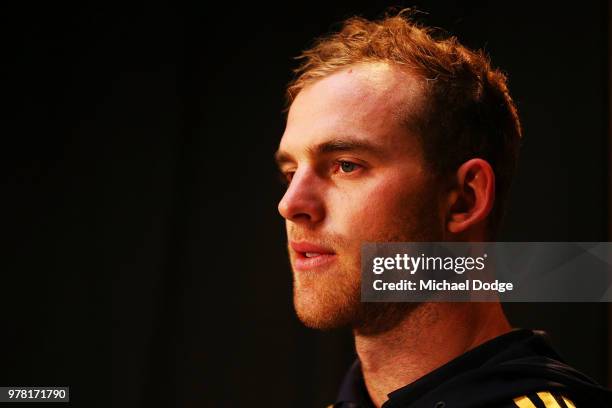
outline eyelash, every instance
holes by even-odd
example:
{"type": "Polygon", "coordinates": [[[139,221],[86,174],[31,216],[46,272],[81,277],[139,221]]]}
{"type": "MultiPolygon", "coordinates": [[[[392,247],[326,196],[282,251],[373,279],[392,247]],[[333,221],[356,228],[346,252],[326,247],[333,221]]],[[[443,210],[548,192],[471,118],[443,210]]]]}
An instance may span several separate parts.
{"type": "MultiPolygon", "coordinates": [[[[363,168],[363,166],[359,164],[352,161],[346,160],[338,160],[334,162],[334,173],[339,172],[346,175],[351,174],[358,170],[363,168]],[[347,172],[341,170],[344,164],[349,164],[356,167],[352,170],[347,172]]],[[[294,174],[295,174],[295,171],[281,171],[279,175],[281,183],[287,186],[290,184],[294,174]]]]}

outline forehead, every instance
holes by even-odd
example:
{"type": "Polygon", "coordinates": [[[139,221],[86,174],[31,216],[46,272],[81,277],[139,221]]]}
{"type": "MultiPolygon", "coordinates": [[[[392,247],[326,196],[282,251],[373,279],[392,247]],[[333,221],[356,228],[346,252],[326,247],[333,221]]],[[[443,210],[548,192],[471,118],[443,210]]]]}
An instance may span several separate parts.
{"type": "Polygon", "coordinates": [[[394,66],[384,63],[368,63],[349,67],[310,84],[300,91],[290,108],[285,133],[281,141],[281,150],[297,149],[303,145],[324,143],[329,138],[349,135],[354,137],[385,144],[394,143],[406,143],[406,128],[401,121],[407,112],[418,110],[421,99],[421,90],[419,81],[412,75],[394,66]]]}

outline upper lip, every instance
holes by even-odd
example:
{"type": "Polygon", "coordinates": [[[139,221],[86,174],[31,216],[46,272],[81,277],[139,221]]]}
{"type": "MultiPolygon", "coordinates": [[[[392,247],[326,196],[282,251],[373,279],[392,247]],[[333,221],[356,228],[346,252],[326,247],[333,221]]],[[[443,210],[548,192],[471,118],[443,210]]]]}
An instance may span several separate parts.
{"type": "Polygon", "coordinates": [[[333,251],[324,247],[305,241],[301,242],[297,242],[291,241],[290,245],[293,250],[300,253],[310,253],[329,254],[333,254],[333,251]]]}

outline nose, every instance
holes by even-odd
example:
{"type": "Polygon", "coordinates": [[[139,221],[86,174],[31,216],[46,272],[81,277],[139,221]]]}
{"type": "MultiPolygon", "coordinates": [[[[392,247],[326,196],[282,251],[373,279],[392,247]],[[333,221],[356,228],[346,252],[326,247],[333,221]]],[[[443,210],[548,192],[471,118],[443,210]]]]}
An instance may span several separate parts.
{"type": "Polygon", "coordinates": [[[298,223],[316,223],[323,220],[325,212],[322,196],[322,182],[312,169],[302,168],[295,173],[285,193],[278,206],[279,214],[288,221],[292,221],[298,223]]]}

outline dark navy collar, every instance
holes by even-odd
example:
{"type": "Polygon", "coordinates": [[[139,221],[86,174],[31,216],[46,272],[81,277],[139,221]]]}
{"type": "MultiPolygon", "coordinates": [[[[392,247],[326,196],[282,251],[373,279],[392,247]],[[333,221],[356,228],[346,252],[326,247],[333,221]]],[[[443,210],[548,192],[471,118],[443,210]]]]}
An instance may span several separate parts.
{"type": "Polygon", "coordinates": [[[359,359],[357,358],[351,366],[345,376],[340,387],[338,395],[334,407],[343,408],[373,408],[375,407],[369,396],[364,380],[359,359]]]}

